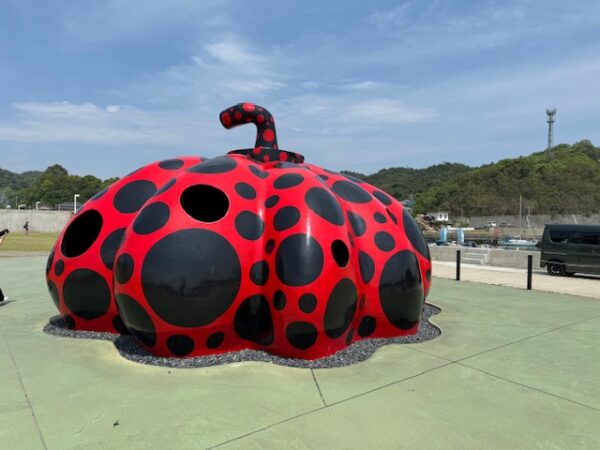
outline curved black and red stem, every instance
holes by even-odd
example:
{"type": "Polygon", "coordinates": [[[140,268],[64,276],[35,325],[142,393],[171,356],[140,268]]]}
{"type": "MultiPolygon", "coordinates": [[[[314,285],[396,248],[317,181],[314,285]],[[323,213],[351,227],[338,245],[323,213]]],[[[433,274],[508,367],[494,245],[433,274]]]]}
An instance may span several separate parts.
{"type": "Polygon", "coordinates": [[[252,103],[240,103],[225,110],[220,113],[220,120],[222,124],[226,129],[230,129],[234,127],[248,123],[254,123],[257,128],[257,132],[255,148],[264,147],[278,149],[274,118],[266,109],[252,103]]]}

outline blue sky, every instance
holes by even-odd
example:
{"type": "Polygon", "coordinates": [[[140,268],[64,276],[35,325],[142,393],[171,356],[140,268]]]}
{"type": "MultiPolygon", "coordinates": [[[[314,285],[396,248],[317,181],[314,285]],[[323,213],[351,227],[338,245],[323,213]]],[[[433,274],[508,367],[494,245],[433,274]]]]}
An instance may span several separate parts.
{"type": "Polygon", "coordinates": [[[100,177],[121,176],[146,163],[178,155],[195,154],[211,157],[254,144],[254,130],[247,126],[227,131],[217,122],[220,110],[246,100],[265,106],[276,116],[280,147],[303,153],[308,161],[332,169],[346,169],[368,173],[390,166],[423,167],[448,160],[476,165],[544,149],[546,138],[545,108],[558,108],[554,141],[570,143],[586,138],[600,144],[600,1],[353,1],[272,1],[162,0],[128,1],[0,0],[0,167],[21,172],[59,163],[75,174],[94,174],[100,177]]]}

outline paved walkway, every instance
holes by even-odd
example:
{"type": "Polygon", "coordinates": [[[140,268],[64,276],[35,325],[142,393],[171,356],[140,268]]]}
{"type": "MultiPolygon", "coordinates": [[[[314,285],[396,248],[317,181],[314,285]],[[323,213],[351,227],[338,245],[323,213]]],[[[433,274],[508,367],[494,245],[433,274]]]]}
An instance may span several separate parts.
{"type": "Polygon", "coordinates": [[[0,258],[0,285],[14,301],[0,305],[0,449],[108,449],[282,448],[555,449],[587,449],[600,447],[600,300],[435,278],[430,300],[444,309],[434,320],[443,330],[442,336],[427,343],[385,347],[364,363],[344,368],[317,370],[295,369],[263,363],[242,363],[202,369],[172,369],[144,366],[120,358],[111,342],[62,338],[42,334],[41,328],[55,311],[43,282],[45,258],[0,258]]]}

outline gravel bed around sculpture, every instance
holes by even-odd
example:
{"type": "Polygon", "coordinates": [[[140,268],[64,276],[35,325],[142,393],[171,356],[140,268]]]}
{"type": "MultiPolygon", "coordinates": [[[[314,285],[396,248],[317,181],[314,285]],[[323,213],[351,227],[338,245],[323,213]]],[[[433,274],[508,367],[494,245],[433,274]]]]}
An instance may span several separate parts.
{"type": "Polygon", "coordinates": [[[441,330],[430,322],[429,318],[440,313],[441,309],[425,302],[418,332],[413,335],[389,338],[373,338],[361,340],[330,356],[314,360],[308,360],[280,357],[264,351],[248,350],[188,358],[172,358],[155,356],[146,350],[130,335],[119,335],[103,332],[79,331],[69,329],[61,316],[54,316],[43,329],[45,333],[62,337],[98,339],[112,341],[122,357],[138,363],[175,368],[197,368],[249,361],[269,362],[280,365],[293,367],[314,369],[342,367],[365,361],[373,355],[378,348],[391,344],[407,344],[423,342],[434,339],[441,334],[441,330]]]}

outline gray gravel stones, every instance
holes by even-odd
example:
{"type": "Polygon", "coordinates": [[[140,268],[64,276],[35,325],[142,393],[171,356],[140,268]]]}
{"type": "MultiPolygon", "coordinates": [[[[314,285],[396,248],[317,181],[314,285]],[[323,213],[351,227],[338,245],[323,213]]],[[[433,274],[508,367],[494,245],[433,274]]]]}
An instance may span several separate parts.
{"type": "Polygon", "coordinates": [[[118,336],[110,333],[71,330],[67,328],[64,320],[59,316],[53,317],[43,329],[44,333],[65,337],[99,339],[113,342],[120,355],[127,359],[140,363],[175,368],[199,368],[246,361],[256,361],[267,362],[290,367],[316,369],[342,367],[367,360],[378,348],[391,344],[407,344],[427,341],[435,338],[441,334],[441,330],[429,322],[430,317],[439,313],[442,309],[427,303],[424,307],[418,332],[414,335],[390,338],[368,338],[357,342],[333,355],[315,360],[308,360],[284,358],[262,351],[248,350],[191,358],[177,358],[157,357],[146,351],[131,335],[122,335],[118,336]]]}

